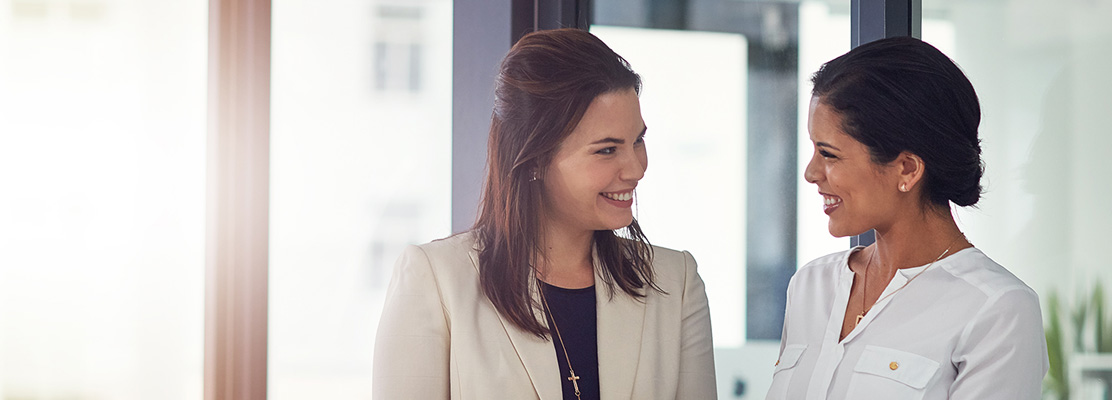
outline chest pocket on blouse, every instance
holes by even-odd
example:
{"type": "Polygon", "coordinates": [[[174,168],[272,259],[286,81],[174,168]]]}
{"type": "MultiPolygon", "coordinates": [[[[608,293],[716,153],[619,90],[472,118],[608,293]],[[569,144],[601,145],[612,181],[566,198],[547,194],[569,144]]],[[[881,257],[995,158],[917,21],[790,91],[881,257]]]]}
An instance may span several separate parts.
{"type": "Polygon", "coordinates": [[[922,399],[927,385],[939,370],[939,363],[923,356],[893,349],[870,345],[866,347],[855,367],[846,396],[847,399],[886,399],[915,400],[922,399]]]}
{"type": "Polygon", "coordinates": [[[781,399],[786,399],[788,387],[796,365],[807,347],[807,345],[801,344],[786,345],[779,359],[776,363],[772,382],[766,400],[781,399]]]}

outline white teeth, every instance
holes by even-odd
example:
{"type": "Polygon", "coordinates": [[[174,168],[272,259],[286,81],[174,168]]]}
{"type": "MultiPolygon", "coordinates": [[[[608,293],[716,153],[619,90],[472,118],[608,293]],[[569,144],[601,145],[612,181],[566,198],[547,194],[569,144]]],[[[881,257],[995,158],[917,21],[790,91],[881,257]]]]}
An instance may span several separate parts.
{"type": "Polygon", "coordinates": [[[839,203],[840,199],[833,198],[829,197],[824,197],[824,204],[830,206],[828,205],[833,205],[839,203]]]}
{"type": "Polygon", "coordinates": [[[610,193],[603,193],[604,196],[611,199],[619,201],[626,201],[631,200],[633,196],[632,192],[628,192],[624,193],[616,193],[618,194],[610,193]]]}

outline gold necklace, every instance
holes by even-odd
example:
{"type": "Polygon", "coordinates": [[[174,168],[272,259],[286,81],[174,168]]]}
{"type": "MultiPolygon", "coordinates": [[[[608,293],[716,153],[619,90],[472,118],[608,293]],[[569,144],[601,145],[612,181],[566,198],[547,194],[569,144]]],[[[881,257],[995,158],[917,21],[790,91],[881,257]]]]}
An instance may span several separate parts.
{"type": "Polygon", "coordinates": [[[867,290],[867,273],[879,249],[875,249],[866,265],[863,275],[862,298],[862,312],[856,316],[855,327],[858,325],[865,315],[870,311],[872,307],[906,287],[914,280],[921,275],[938,261],[942,259],[949,252],[959,239],[963,238],[965,234],[961,234],[958,238],[955,238],[941,254],[933,261],[909,279],[900,287],[875,301],[872,306],[866,308],[867,290]]]}
{"type": "Polygon", "coordinates": [[[538,288],[540,291],[546,314],[552,317],[551,321],[562,350],[565,356],[569,369],[569,377],[566,379],[572,382],[576,398],[581,400],[581,393],[577,382],[581,378],[576,375],[570,361],[568,354],[557,325],[555,319],[547,302],[545,291],[543,287],[543,282],[538,281],[540,284],[538,288]]]}

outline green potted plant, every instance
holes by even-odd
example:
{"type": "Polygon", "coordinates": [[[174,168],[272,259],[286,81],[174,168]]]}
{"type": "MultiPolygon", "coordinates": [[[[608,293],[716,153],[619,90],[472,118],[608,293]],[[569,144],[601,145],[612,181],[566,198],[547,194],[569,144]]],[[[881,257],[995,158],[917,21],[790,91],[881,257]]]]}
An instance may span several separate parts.
{"type": "MultiPolygon", "coordinates": [[[[1076,362],[1091,363],[1099,359],[1112,360],[1112,329],[1112,318],[1105,318],[1103,288],[1100,281],[1096,281],[1089,295],[1082,293],[1071,306],[1062,304],[1057,293],[1052,290],[1047,300],[1047,323],[1045,329],[1049,362],[1049,370],[1044,382],[1044,398],[1063,400],[1070,400],[1072,391],[1075,395],[1078,376],[1071,376],[1070,364],[1076,362]]],[[[1112,383],[1112,372],[1103,372],[1094,376],[1104,381],[1106,386],[1112,383]]]]}

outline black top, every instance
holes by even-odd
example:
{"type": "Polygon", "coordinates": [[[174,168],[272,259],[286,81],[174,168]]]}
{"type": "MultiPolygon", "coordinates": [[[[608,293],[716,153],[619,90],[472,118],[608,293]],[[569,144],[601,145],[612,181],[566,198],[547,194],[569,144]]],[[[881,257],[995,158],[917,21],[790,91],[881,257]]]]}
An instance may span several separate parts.
{"type": "Polygon", "coordinates": [[[578,289],[567,289],[554,286],[541,282],[542,289],[550,309],[547,315],[553,343],[560,369],[564,400],[576,400],[575,390],[571,381],[568,363],[561,345],[561,337],[576,374],[579,378],[578,383],[582,400],[600,399],[597,342],[596,299],[594,286],[578,289]],[[555,326],[559,331],[559,336],[553,326],[553,318],[555,318],[555,326]]]}

